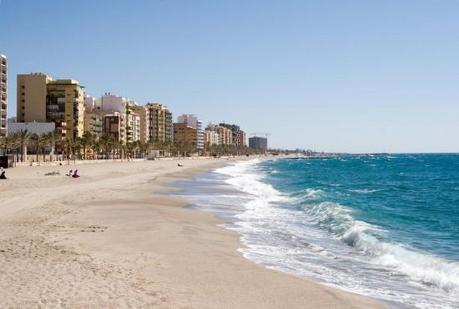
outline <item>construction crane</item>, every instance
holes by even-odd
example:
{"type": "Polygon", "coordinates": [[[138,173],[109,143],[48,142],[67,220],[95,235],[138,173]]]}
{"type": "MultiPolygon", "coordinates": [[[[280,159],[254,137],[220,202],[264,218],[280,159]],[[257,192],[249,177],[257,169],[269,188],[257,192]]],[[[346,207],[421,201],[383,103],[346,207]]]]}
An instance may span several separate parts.
{"type": "Polygon", "coordinates": [[[263,132],[261,133],[251,133],[250,136],[265,136],[267,138],[269,136],[271,136],[271,133],[267,132],[263,132]]]}

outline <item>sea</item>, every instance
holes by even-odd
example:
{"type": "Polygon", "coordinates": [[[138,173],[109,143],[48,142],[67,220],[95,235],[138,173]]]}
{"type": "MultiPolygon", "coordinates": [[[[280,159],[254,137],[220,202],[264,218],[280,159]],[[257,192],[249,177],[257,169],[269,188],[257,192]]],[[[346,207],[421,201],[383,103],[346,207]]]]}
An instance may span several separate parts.
{"type": "Polygon", "coordinates": [[[270,268],[302,277],[314,278],[323,284],[375,298],[384,302],[391,308],[459,308],[459,154],[377,154],[373,155],[343,155],[328,157],[294,157],[274,159],[258,159],[229,163],[225,166],[209,173],[197,175],[192,179],[177,183],[182,190],[179,194],[189,199],[193,208],[211,212],[223,220],[225,228],[238,232],[242,243],[240,251],[245,258],[270,268]]]}

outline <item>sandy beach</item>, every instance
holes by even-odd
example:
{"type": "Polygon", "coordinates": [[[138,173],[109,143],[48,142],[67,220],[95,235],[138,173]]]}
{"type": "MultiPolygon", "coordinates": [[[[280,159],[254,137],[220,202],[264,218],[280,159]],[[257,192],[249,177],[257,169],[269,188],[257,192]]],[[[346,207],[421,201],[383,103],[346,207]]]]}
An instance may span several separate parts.
{"type": "Polygon", "coordinates": [[[169,189],[164,183],[188,177],[194,173],[207,171],[227,163],[227,160],[182,160],[184,167],[178,167],[175,160],[89,164],[77,165],[82,178],[74,179],[63,175],[74,166],[19,167],[7,170],[8,180],[0,181],[0,308],[383,308],[383,305],[370,299],[324,286],[313,281],[270,270],[244,259],[237,250],[240,246],[238,235],[219,226],[221,222],[211,214],[186,208],[186,201],[161,194],[169,189]],[[44,176],[50,171],[60,171],[60,176],[44,176]]]}

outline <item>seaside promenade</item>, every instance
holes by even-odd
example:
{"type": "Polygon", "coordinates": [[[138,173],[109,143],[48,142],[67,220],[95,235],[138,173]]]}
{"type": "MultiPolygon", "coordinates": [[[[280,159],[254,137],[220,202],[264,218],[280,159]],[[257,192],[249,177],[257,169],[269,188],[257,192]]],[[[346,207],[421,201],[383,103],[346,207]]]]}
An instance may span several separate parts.
{"type": "Polygon", "coordinates": [[[178,168],[176,160],[169,160],[52,166],[17,167],[7,170],[8,179],[0,182],[0,265],[0,308],[7,308],[382,308],[382,305],[370,299],[324,286],[312,281],[269,270],[244,259],[237,250],[240,246],[238,235],[219,226],[221,222],[211,214],[186,208],[186,201],[162,194],[174,188],[164,183],[189,177],[194,173],[205,172],[226,164],[228,159],[180,160],[183,166],[178,168]],[[68,170],[77,167],[81,178],[75,179],[64,176],[68,170]],[[44,176],[52,171],[59,171],[60,175],[44,176]]]}

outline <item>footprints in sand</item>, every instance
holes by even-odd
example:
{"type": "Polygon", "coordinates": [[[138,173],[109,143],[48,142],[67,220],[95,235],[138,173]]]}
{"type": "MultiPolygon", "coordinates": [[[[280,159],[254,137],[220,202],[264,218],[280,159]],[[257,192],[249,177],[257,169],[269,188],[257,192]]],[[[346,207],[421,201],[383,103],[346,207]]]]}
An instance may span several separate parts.
{"type": "Polygon", "coordinates": [[[141,273],[130,268],[130,262],[114,264],[101,258],[83,252],[69,243],[62,245],[62,237],[72,233],[87,232],[93,233],[106,231],[108,226],[94,225],[81,226],[76,222],[70,222],[62,219],[66,217],[68,209],[59,206],[59,211],[48,206],[40,208],[40,211],[28,211],[24,214],[8,221],[0,219],[0,308],[153,308],[173,308],[170,304],[171,300],[161,293],[155,283],[148,280],[141,273]]]}
{"type": "Polygon", "coordinates": [[[81,232],[104,232],[109,228],[105,226],[91,225],[86,228],[81,229],[81,232]]]}

